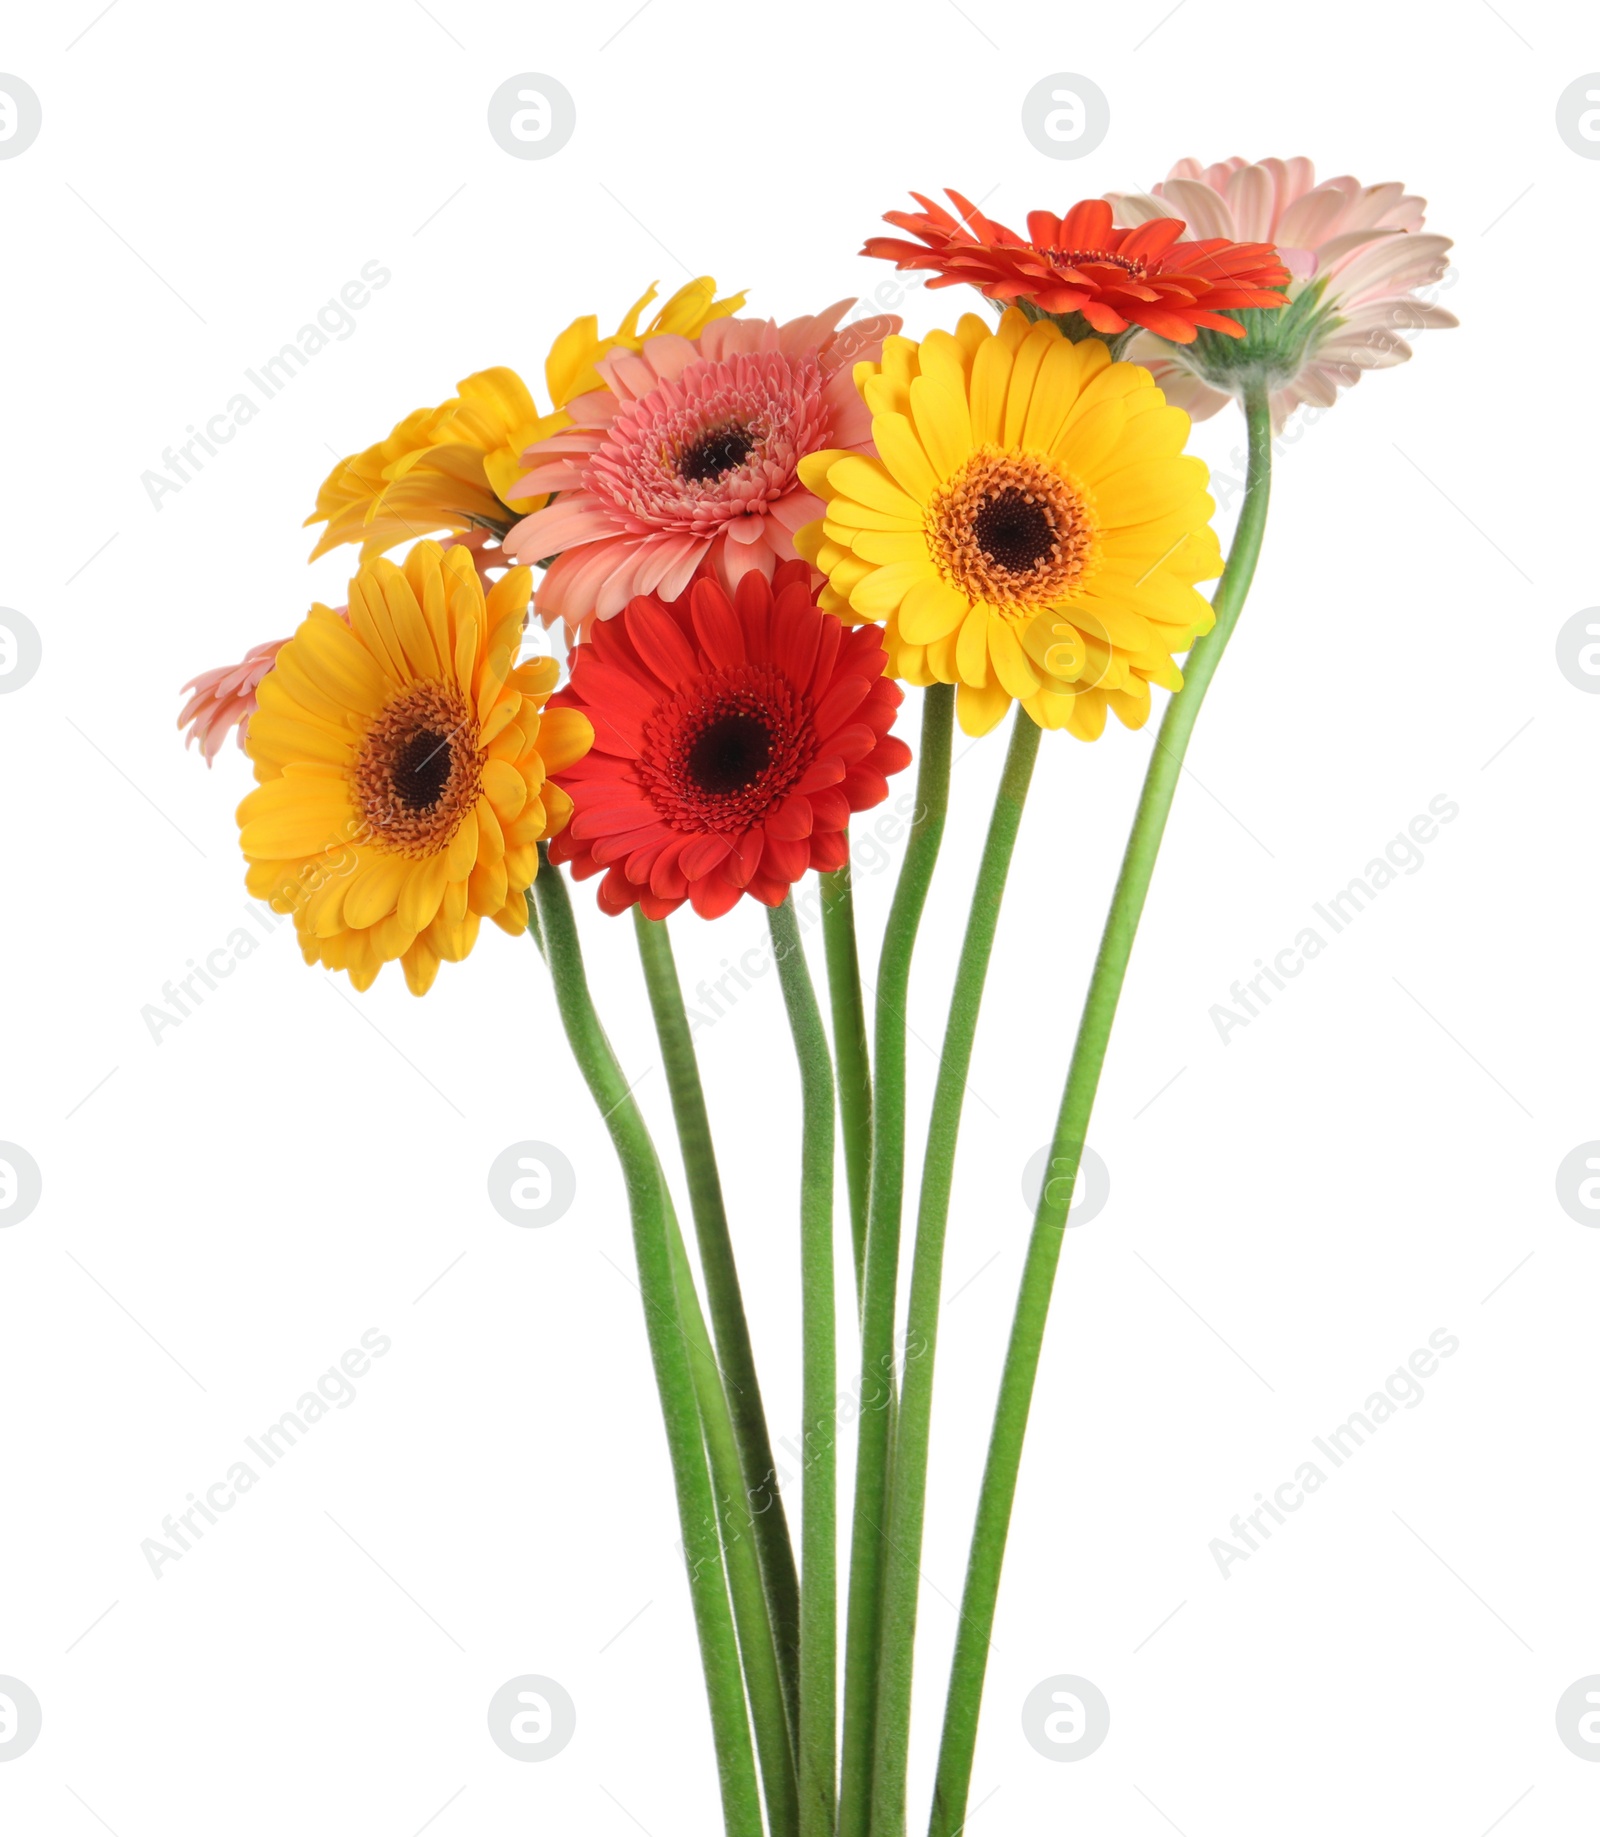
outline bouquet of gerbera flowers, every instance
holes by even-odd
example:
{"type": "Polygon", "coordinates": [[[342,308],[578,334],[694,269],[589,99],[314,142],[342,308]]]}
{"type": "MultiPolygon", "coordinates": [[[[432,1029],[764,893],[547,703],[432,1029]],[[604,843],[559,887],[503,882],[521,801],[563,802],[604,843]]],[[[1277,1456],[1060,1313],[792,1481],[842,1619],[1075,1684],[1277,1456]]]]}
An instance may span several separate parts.
{"type": "Polygon", "coordinates": [[[538,946],[575,1059],[603,1114],[624,1170],[649,1342],[669,1447],[728,1837],[895,1837],[904,1832],[913,1653],[946,1226],[964,1089],[1005,882],[1042,733],[1143,726],[1164,691],[1162,720],[1084,1001],[1006,1354],[961,1607],[929,1833],[952,1837],[964,1827],[989,1634],[1056,1264],[1119,996],[1191,731],[1242,610],[1264,534],[1275,425],[1410,352],[1402,333],[1454,322],[1415,290],[1443,274],[1447,248],[1400,186],[1324,181],[1300,160],[1179,166],[1155,190],[1029,214],[1026,236],[990,221],[958,194],[888,218],[905,236],[870,238],[865,252],[979,291],[999,310],[910,341],[892,317],[846,317],[852,301],[782,323],[748,317],[707,278],[688,284],[641,326],[653,288],[603,337],[593,316],[573,321],[546,361],[547,412],[512,370],[483,371],[336,467],[317,496],[318,548],[361,546],[345,606],[314,605],[294,635],[196,679],[182,718],[210,761],[233,726],[259,781],[238,809],[249,891],[294,919],[304,955],[366,987],[393,960],[417,995],[474,947],[482,918],[538,946]],[[702,1087],[666,922],[683,905],[714,921],[747,896],[766,906],[802,1088],[798,1250],[806,1452],[796,1541],[776,1473],[702,1087]],[[903,1296],[907,1009],[912,953],[944,831],[954,724],[979,737],[1011,715],[1011,730],[948,1008],[903,1296]],[[596,879],[600,913],[632,916],[686,1168],[699,1281],[654,1144],[610,1048],[585,972],[568,880],[596,879]],[[850,880],[849,826],[914,759],[897,726],[908,688],[921,692],[914,817],[878,960],[872,1029],[863,999],[850,880]],[[855,1256],[849,1345],[862,1396],[846,1585],[837,1577],[840,1495],[834,1448],[841,1312],[834,1260],[836,1121],[855,1256]],[[1247,489],[1224,562],[1204,462],[1185,452],[1191,419],[1239,402],[1247,429],[1247,489]],[[799,934],[792,889],[820,876],[830,1023],[825,1025],[799,934]],[[530,616],[565,627],[571,669],[528,645],[530,616]]]}

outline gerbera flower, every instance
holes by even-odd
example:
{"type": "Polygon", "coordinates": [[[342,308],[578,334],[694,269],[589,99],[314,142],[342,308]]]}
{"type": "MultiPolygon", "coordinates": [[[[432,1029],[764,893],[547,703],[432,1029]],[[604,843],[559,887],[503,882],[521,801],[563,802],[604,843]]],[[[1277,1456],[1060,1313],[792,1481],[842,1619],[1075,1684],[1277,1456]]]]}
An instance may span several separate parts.
{"type": "Polygon", "coordinates": [[[862,253],[896,262],[897,268],[932,270],[931,288],[968,283],[990,298],[1065,319],[1081,316],[1085,331],[1114,339],[1137,325],[1177,343],[1190,343],[1201,326],[1229,336],[1243,336],[1238,323],[1220,316],[1225,309],[1282,306],[1280,288],[1289,278],[1270,242],[1241,243],[1222,238],[1180,243],[1185,224],[1164,218],[1135,230],[1114,228],[1110,205],[1099,199],[1076,203],[1063,218],[1043,210],[1029,213],[1027,239],[985,217],[959,193],[946,190],[961,218],[917,193],[921,213],[889,212],[885,220],[920,237],[922,245],[884,236],[868,238],[862,253]]]}
{"type": "Polygon", "coordinates": [[[1149,713],[1151,682],[1176,692],[1183,680],[1172,658],[1212,625],[1211,608],[1194,585],[1222,572],[1204,462],[1183,453],[1190,420],[1168,405],[1144,368],[1114,360],[1101,340],[1069,341],[1054,323],[1009,309],[993,333],[977,315],[963,315],[956,332],[885,341],[882,363],[857,370],[878,457],[821,452],[802,464],[804,480],[826,500],[825,519],[799,532],[796,547],[829,576],[819,603],[852,623],[883,619],[891,670],[912,684],[956,683],[958,718],[968,734],[986,733],[1016,699],[1039,725],[1093,740],[1102,732],[1108,705],[1131,728],[1149,713]]]}
{"type": "Polygon", "coordinates": [[[441,960],[459,961],[471,951],[482,916],[514,934],[526,928],[525,890],[537,872],[537,842],[566,823],[571,801],[545,775],[582,757],[592,738],[587,720],[575,710],[540,712],[556,683],[557,665],[550,659],[515,665],[532,585],[527,569],[512,570],[485,595],[468,551],[422,542],[400,568],[382,557],[364,566],[350,584],[349,618],[316,604],[259,686],[245,746],[260,782],[238,810],[249,891],[294,917],[305,960],[347,970],[357,989],[368,988],[384,962],[399,958],[414,994],[428,990],[441,960]]]}
{"type": "Polygon", "coordinates": [[[552,708],[580,712],[594,724],[594,749],[558,774],[574,805],[572,821],[551,846],[551,862],[569,862],[580,880],[604,871],[598,903],[613,915],[638,902],[650,918],[663,918],[687,900],[702,917],[717,917],[746,893],[772,907],[808,869],[835,870],[848,861],[848,817],[887,796],[887,776],[910,763],[909,749],[889,732],[903,693],[886,675],[882,633],[874,627],[851,631],[814,604],[808,566],[793,559],[777,567],[771,582],[758,569],[744,573],[731,597],[716,579],[702,576],[681,597],[635,596],[620,617],[599,624],[574,654],[573,675],[552,708]]]}
{"type": "Polygon", "coordinates": [[[604,386],[569,403],[573,427],[530,446],[519,493],[559,493],[558,501],[524,519],[505,537],[505,550],[529,564],[555,557],[536,593],[536,607],[547,625],[560,616],[573,636],[618,613],[639,593],[675,599],[707,560],[730,592],[748,571],[772,579],[779,564],[793,555],[792,533],[821,509],[797,476],[800,459],[819,448],[866,449],[869,421],[849,378],[852,363],[876,357],[898,318],[873,316],[838,331],[848,299],[819,315],[787,322],[719,318],[696,339],[671,334],[645,340],[637,354],[612,353],[596,365],[604,386]]]}
{"type": "Polygon", "coordinates": [[[457,395],[436,407],[416,410],[395,426],[383,441],[339,462],[319,489],[316,509],[306,524],[327,523],[311,559],[344,542],[360,542],[364,560],[403,541],[444,531],[491,533],[498,538],[539,500],[512,495],[524,449],[569,424],[563,407],[571,397],[599,386],[593,365],[610,350],[637,350],[645,339],[664,333],[692,336],[715,318],[738,311],[744,294],[717,300],[715,282],[703,276],[672,294],[641,333],[637,320],[656,293],[653,284],[624,316],[615,333],[601,338],[594,314],[577,319],[556,339],[544,367],[554,412],[543,415],[517,372],[503,367],[478,372],[459,383],[457,395]]]}
{"type": "Polygon", "coordinates": [[[238,745],[243,749],[248,719],[257,706],[256,691],[286,640],[266,641],[251,648],[240,663],[204,671],[182,686],[193,693],[177,719],[180,729],[187,727],[186,746],[198,739],[208,768],[231,729],[238,728],[238,745]]]}
{"type": "MultiPolygon", "coordinates": [[[[1109,200],[1121,222],[1144,226],[1180,215],[1204,234],[1271,237],[1290,272],[1290,308],[1280,323],[1250,324],[1249,331],[1278,385],[1270,396],[1275,428],[1302,402],[1327,407],[1366,370],[1401,364],[1413,354],[1402,332],[1456,326],[1456,317],[1413,291],[1444,276],[1451,241],[1423,231],[1425,200],[1406,194],[1398,182],[1365,187],[1349,176],[1316,183],[1313,162],[1303,158],[1248,163],[1236,158],[1208,167],[1183,159],[1151,193],[1112,194],[1109,200]]],[[[1230,400],[1238,353],[1210,351],[1204,342],[1181,355],[1143,337],[1127,353],[1150,366],[1159,384],[1195,418],[1209,418],[1230,400]]]]}

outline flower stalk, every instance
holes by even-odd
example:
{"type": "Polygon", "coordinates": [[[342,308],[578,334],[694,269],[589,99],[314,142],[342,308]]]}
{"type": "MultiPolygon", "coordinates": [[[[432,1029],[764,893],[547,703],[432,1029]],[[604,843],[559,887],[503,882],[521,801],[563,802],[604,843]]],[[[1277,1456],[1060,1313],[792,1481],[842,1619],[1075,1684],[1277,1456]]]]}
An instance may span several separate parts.
{"type": "Polygon", "coordinates": [[[1267,385],[1258,376],[1247,382],[1243,399],[1249,452],[1245,498],[1224,574],[1214,596],[1215,625],[1194,646],[1187,661],[1184,687],[1167,705],[1140,797],[1084,1005],[1021,1282],[1003,1370],[969,1557],[938,1761],[930,1837],[955,1837],[964,1827],[987,1657],[1031,1400],[1071,1198],[1124,978],[1192,730],[1218,664],[1231,638],[1251,583],[1262,543],[1270,492],[1271,424],[1267,385]]]}
{"type": "Polygon", "coordinates": [[[576,926],[563,877],[544,859],[530,891],[538,912],[561,1020],[575,1058],[606,1123],[624,1172],[649,1346],[664,1421],[692,1603],[709,1704],[727,1837],[763,1837],[762,1815],[737,1637],[731,1609],[689,1343],[679,1325],[680,1300],[671,1242],[673,1228],[665,1185],[646,1125],[602,1027],[587,984],[576,926]]]}
{"type": "Polygon", "coordinates": [[[635,932],[668,1084],[684,1165],[720,1372],[741,1484],[726,1509],[734,1520],[729,1533],[754,1538],[765,1604],[765,1642],[774,1655],[782,1681],[783,1722],[792,1748],[797,1710],[799,1631],[798,1579],[786,1513],[777,1487],[776,1470],[694,1045],[666,923],[650,919],[634,908],[635,932]]]}
{"type": "Polygon", "coordinates": [[[906,1011],[913,951],[942,839],[948,805],[955,693],[952,685],[934,684],[924,691],[915,812],[881,950],[875,1000],[874,1119],[868,1218],[862,1291],[860,1412],[848,1590],[839,1837],[869,1837],[889,1458],[893,1419],[894,1332],[905,1157],[906,1011]]]}
{"type": "Polygon", "coordinates": [[[847,863],[842,869],[818,874],[838,1085],[838,1096],[851,1224],[858,1311],[862,1303],[869,1186],[872,1115],[872,1081],[855,920],[851,866],[847,863]]]}
{"type": "Polygon", "coordinates": [[[902,1837],[906,1818],[906,1780],[921,1551],[944,1250],[958,1134],[979,1013],[1008,872],[1039,747],[1041,728],[1019,707],[980,862],[951,998],[928,1129],[911,1272],[901,1397],[895,1430],[890,1488],[872,1801],[871,1837],[902,1837]]]}
{"type": "Polygon", "coordinates": [[[798,1765],[801,1837],[833,1837],[836,1817],[837,1693],[836,1368],[833,1222],[834,1092],[830,1050],[804,954],[792,895],[768,911],[772,944],[799,1065],[802,1101],[801,1228],[803,1446],[798,1765]]]}

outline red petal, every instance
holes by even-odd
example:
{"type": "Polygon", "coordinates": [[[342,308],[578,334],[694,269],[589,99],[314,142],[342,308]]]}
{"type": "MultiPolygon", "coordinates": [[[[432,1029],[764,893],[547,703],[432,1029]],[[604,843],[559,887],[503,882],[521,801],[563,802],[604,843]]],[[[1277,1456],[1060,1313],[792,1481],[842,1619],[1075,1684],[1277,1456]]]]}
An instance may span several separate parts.
{"type": "Polygon", "coordinates": [[[710,875],[691,882],[689,897],[694,910],[704,919],[714,919],[723,915],[737,903],[743,890],[721,875],[710,875]]]}
{"type": "Polygon", "coordinates": [[[885,800],[888,794],[887,781],[881,773],[866,764],[853,769],[848,775],[844,784],[844,792],[853,811],[861,811],[885,800]]]}
{"type": "Polygon", "coordinates": [[[814,825],[811,796],[791,794],[779,808],[764,820],[767,833],[785,841],[801,840],[810,834],[814,825]]]}
{"type": "Polygon", "coordinates": [[[772,591],[775,597],[796,585],[810,597],[811,564],[801,559],[791,559],[778,565],[773,576],[772,591]]]}
{"type": "Polygon", "coordinates": [[[652,693],[629,671],[606,663],[592,652],[585,657],[581,646],[573,684],[598,730],[603,723],[607,731],[625,739],[636,741],[644,723],[655,712],[660,696],[652,693]]]}
{"type": "Polygon", "coordinates": [[[866,698],[872,687],[871,679],[858,675],[844,675],[835,680],[822,696],[813,713],[812,720],[814,731],[825,740],[854,712],[866,698]]]}
{"type": "Polygon", "coordinates": [[[766,846],[762,865],[766,873],[779,877],[791,883],[797,880],[808,870],[810,855],[809,841],[785,840],[775,836],[768,827],[766,838],[766,846]]]}
{"type": "Polygon", "coordinates": [[[591,810],[583,809],[575,813],[569,826],[570,832],[579,840],[591,843],[600,838],[623,835],[634,838],[639,831],[653,827],[656,821],[655,813],[643,803],[633,806],[619,806],[591,810]]]}
{"type": "Polygon", "coordinates": [[[746,886],[759,869],[765,849],[765,835],[761,825],[754,825],[743,834],[734,845],[734,856],[724,867],[724,873],[736,886],[746,886]]]}
{"type": "Polygon", "coordinates": [[[814,870],[821,872],[834,872],[848,864],[850,854],[848,829],[842,828],[816,834],[811,839],[811,864],[814,870]]]}
{"type": "Polygon", "coordinates": [[[814,828],[819,831],[842,830],[848,823],[852,805],[844,789],[836,787],[814,793],[808,799],[812,812],[814,828]]]}
{"type": "Polygon", "coordinates": [[[769,626],[772,607],[771,587],[764,574],[755,568],[742,575],[736,586],[734,604],[743,632],[746,654],[755,661],[769,656],[769,626]]]}
{"type": "Polygon", "coordinates": [[[887,775],[905,770],[912,763],[912,755],[908,745],[896,736],[886,734],[866,760],[872,768],[887,775]]]}
{"type": "Polygon", "coordinates": [[[820,699],[826,692],[834,674],[839,651],[847,629],[836,615],[820,613],[815,614],[820,630],[816,661],[809,686],[813,699],[820,699]]]}
{"type": "Polygon", "coordinates": [[[675,620],[654,601],[640,595],[631,601],[624,614],[629,636],[641,660],[668,689],[673,689],[698,672],[699,665],[692,646],[675,620]]]}
{"type": "Polygon", "coordinates": [[[766,876],[761,876],[753,879],[745,890],[753,897],[769,907],[778,907],[788,895],[792,883],[766,876]]]}
{"type": "Polygon", "coordinates": [[[816,760],[795,787],[796,794],[807,795],[824,788],[841,782],[846,775],[846,761],[831,754],[816,760]]]}
{"type": "Polygon", "coordinates": [[[727,670],[746,662],[746,652],[739,620],[725,592],[717,582],[703,579],[695,582],[691,589],[690,602],[695,631],[702,649],[713,664],[727,670]]]}
{"type": "Polygon", "coordinates": [[[688,882],[678,863],[679,847],[674,839],[666,845],[651,869],[650,880],[651,892],[659,898],[681,902],[688,892],[688,882]]]}
{"type": "Polygon", "coordinates": [[[1062,221],[1059,247],[1071,250],[1115,250],[1112,207],[1103,199],[1089,199],[1074,205],[1062,221]]]}
{"type": "Polygon", "coordinates": [[[808,595],[804,597],[785,593],[775,604],[772,632],[772,655],[774,663],[798,688],[805,689],[812,679],[825,620],[837,625],[839,621],[832,615],[823,613],[813,606],[808,595]]]}
{"type": "Polygon", "coordinates": [[[616,916],[628,910],[639,899],[639,888],[628,878],[621,866],[612,868],[598,890],[598,903],[603,911],[616,916]]]}
{"type": "Polygon", "coordinates": [[[828,753],[848,766],[858,763],[870,755],[879,742],[880,734],[873,726],[859,721],[838,729],[827,741],[828,753]]]}
{"type": "Polygon", "coordinates": [[[721,835],[703,835],[691,839],[682,849],[679,856],[679,867],[692,883],[711,873],[731,851],[732,844],[721,835]]]}

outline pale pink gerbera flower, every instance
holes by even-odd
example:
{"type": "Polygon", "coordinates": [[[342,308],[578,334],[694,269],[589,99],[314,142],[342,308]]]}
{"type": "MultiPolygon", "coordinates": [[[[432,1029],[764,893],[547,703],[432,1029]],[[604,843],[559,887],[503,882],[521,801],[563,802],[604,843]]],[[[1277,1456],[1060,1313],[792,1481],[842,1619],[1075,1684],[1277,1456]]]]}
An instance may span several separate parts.
{"type": "Polygon", "coordinates": [[[257,707],[256,689],[273,664],[286,639],[263,642],[253,647],[239,664],[208,670],[193,678],[182,688],[194,691],[178,718],[179,729],[187,727],[186,746],[198,739],[208,768],[231,729],[238,729],[238,744],[243,749],[248,719],[257,707]]]}
{"type": "MultiPolygon", "coordinates": [[[[1317,183],[1310,159],[1268,160],[1253,165],[1237,158],[1206,167],[1186,158],[1150,193],[1108,194],[1119,225],[1131,226],[1161,217],[1180,217],[1194,238],[1222,237],[1274,243],[1290,275],[1290,307],[1262,336],[1277,343],[1290,362],[1278,365],[1271,401],[1275,429],[1303,402],[1327,407],[1366,370],[1398,365],[1413,354],[1402,332],[1456,326],[1455,316],[1415,292],[1445,275],[1450,239],[1422,232],[1425,202],[1394,183],[1363,187],[1350,176],[1317,183]]],[[[1126,350],[1126,358],[1147,365],[1169,399],[1198,419],[1213,415],[1231,399],[1231,391],[1213,385],[1229,380],[1206,362],[1207,353],[1144,335],[1126,350]]]]}
{"type": "Polygon", "coordinates": [[[822,504],[798,482],[798,461],[820,448],[870,450],[870,417],[851,381],[853,363],[880,358],[883,339],[900,328],[897,316],[869,317],[837,330],[850,300],[786,324],[735,317],[716,319],[694,340],[673,333],[648,339],[637,353],[617,349],[597,362],[605,386],[566,404],[574,425],[526,449],[527,475],[512,488],[516,498],[556,493],[556,501],[516,523],[503,542],[508,557],[532,565],[555,557],[536,593],[536,608],[547,625],[561,617],[571,635],[622,611],[634,596],[654,592],[671,602],[706,560],[729,593],[753,569],[771,580],[779,563],[793,558],[792,532],[822,515],[822,504]]]}

